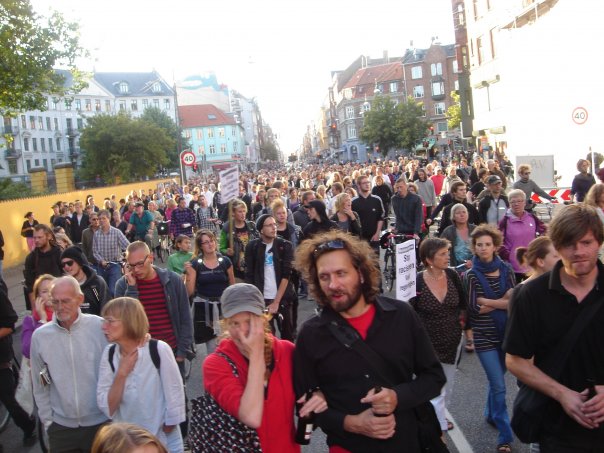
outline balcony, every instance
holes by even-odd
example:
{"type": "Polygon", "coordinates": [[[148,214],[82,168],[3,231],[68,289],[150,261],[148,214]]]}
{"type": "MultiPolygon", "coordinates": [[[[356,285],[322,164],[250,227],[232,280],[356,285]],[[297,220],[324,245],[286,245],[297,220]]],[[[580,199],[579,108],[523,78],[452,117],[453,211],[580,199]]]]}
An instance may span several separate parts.
{"type": "Polygon", "coordinates": [[[74,128],[67,128],[67,136],[70,137],[74,137],[78,135],[79,135],[79,133],[78,129],[74,128]]]}
{"type": "Polygon", "coordinates": [[[21,150],[18,150],[9,148],[5,150],[5,157],[7,160],[12,159],[19,159],[17,158],[21,157],[21,150]]]}
{"type": "Polygon", "coordinates": [[[1,134],[9,134],[14,136],[18,135],[19,126],[16,126],[4,124],[0,129],[1,130],[1,134]]]}

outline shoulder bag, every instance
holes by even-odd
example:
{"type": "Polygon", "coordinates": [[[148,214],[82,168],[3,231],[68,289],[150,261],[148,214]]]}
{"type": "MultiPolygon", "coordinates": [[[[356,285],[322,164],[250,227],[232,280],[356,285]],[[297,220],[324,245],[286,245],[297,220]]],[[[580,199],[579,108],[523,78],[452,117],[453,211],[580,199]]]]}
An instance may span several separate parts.
{"type": "MultiPolygon", "coordinates": [[[[222,453],[226,452],[247,453],[262,453],[259,437],[255,429],[250,428],[225,411],[209,394],[205,394],[192,400],[192,408],[189,429],[188,438],[192,453],[222,453]]],[[[238,371],[234,362],[225,354],[219,352],[215,353],[224,358],[230,365],[234,376],[239,379],[238,371]]]]}
{"type": "MultiPolygon", "coordinates": [[[[522,383],[514,402],[511,426],[518,439],[525,443],[539,442],[542,434],[544,419],[547,412],[547,406],[554,401],[546,395],[522,383]]],[[[590,305],[584,308],[578,315],[571,328],[560,341],[557,347],[552,349],[539,368],[546,374],[555,380],[559,379],[574,346],[589,322],[604,303],[604,301],[595,301],[590,305]]]]}
{"type": "MultiPolygon", "coordinates": [[[[373,371],[387,385],[391,387],[394,386],[386,376],[387,365],[382,357],[365,342],[357,331],[349,325],[345,325],[336,321],[330,321],[329,328],[332,334],[338,341],[348,349],[352,349],[362,357],[369,364],[373,371]]],[[[442,433],[434,408],[429,400],[417,406],[413,409],[417,420],[418,428],[418,437],[421,453],[449,453],[448,449],[441,439],[442,433]]]]}

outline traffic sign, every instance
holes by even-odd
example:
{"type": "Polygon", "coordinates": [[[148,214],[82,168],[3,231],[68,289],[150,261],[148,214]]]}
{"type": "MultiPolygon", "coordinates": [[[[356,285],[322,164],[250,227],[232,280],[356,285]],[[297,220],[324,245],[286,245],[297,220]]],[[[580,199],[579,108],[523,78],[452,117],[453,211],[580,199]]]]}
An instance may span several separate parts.
{"type": "Polygon", "coordinates": [[[572,120],[578,125],[580,125],[585,124],[588,118],[588,113],[586,109],[582,107],[578,107],[573,110],[572,115],[572,120]]]}
{"type": "Polygon", "coordinates": [[[196,157],[194,153],[190,151],[186,151],[181,154],[181,159],[184,165],[189,166],[193,166],[196,162],[196,157]]]}

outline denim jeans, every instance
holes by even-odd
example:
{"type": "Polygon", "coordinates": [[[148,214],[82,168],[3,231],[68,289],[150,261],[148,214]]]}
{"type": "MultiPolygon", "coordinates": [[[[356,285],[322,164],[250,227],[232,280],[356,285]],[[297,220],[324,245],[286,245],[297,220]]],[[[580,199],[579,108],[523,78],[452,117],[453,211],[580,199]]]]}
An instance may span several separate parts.
{"type": "Polygon", "coordinates": [[[104,279],[108,286],[109,293],[111,298],[115,297],[114,296],[116,282],[122,277],[122,272],[121,267],[118,263],[109,262],[105,268],[100,265],[95,266],[97,273],[100,277],[104,279]]]}
{"type": "Polygon", "coordinates": [[[485,419],[491,419],[495,424],[499,432],[498,440],[498,444],[513,442],[513,437],[506,405],[506,389],[504,376],[506,371],[505,364],[505,354],[499,347],[498,349],[481,352],[477,351],[477,355],[486,374],[489,384],[486,404],[484,413],[485,419]]]}

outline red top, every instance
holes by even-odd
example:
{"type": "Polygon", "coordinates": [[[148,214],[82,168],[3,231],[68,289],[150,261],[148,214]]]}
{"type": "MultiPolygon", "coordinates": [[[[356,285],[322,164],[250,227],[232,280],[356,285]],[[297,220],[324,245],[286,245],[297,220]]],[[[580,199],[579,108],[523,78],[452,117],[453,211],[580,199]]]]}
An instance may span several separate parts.
{"type": "Polygon", "coordinates": [[[436,196],[439,196],[442,190],[443,184],[445,178],[445,174],[438,175],[440,174],[436,174],[430,177],[434,185],[435,191],[436,196]]]}
{"type": "Polygon", "coordinates": [[[346,318],[349,324],[356,329],[364,340],[366,340],[367,332],[373,321],[375,314],[375,306],[371,303],[368,310],[363,314],[357,317],[350,318],[346,318]]]}
{"type": "Polygon", "coordinates": [[[176,349],[177,343],[167,306],[165,294],[157,273],[155,277],[149,280],[137,280],[137,287],[139,294],[139,298],[145,310],[149,323],[149,332],[152,338],[164,341],[173,349],[176,349]]]}
{"type": "MultiPolygon", "coordinates": [[[[263,453],[300,453],[300,447],[294,440],[295,433],[294,416],[295,398],[293,386],[293,356],[294,346],[291,342],[274,338],[273,350],[274,360],[274,368],[270,376],[264,404],[264,408],[261,425],[257,430],[263,453]]],[[[204,388],[226,412],[234,416],[238,416],[240,402],[247,382],[248,360],[241,354],[232,340],[226,339],[220,342],[216,352],[221,352],[231,358],[236,365],[239,376],[239,380],[233,375],[231,366],[224,358],[214,353],[209,355],[203,363],[204,388]]]]}

